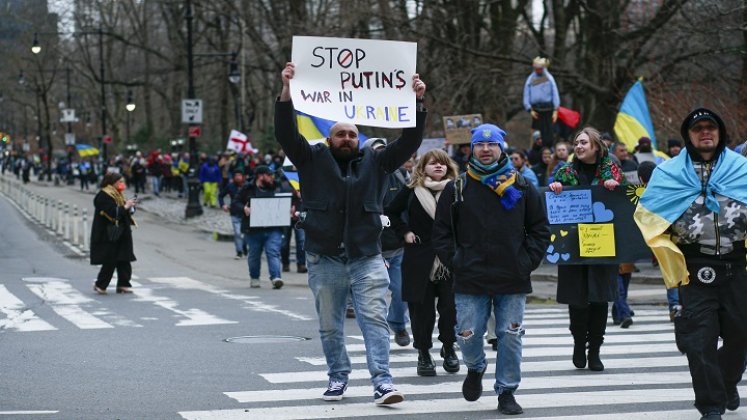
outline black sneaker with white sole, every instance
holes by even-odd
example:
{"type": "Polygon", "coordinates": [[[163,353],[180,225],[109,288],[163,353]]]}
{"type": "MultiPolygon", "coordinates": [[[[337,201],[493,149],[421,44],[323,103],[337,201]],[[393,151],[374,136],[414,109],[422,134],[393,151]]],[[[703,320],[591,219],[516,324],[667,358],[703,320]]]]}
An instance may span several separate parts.
{"type": "Polygon", "coordinates": [[[328,401],[338,401],[343,399],[343,395],[347,388],[347,382],[338,381],[330,380],[328,384],[328,388],[323,395],[323,400],[328,401]]]}
{"type": "Polygon", "coordinates": [[[374,400],[376,404],[386,405],[387,404],[393,404],[401,402],[404,400],[404,394],[396,390],[392,384],[383,384],[376,387],[374,394],[374,400]]]}

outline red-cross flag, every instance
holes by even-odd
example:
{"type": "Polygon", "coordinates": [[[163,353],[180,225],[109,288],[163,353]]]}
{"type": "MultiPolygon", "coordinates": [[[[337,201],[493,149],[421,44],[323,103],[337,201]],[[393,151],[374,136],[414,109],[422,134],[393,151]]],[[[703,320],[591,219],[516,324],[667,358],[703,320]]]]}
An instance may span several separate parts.
{"type": "Polygon", "coordinates": [[[253,148],[246,135],[236,130],[232,130],[229,136],[228,143],[226,148],[238,152],[246,154],[251,154],[256,153],[259,151],[253,148]]]}

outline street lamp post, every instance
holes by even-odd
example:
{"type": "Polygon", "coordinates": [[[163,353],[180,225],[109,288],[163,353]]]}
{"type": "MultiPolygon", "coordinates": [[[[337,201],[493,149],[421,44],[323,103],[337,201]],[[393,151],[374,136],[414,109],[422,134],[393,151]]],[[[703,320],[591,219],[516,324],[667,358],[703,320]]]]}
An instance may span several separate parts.
{"type": "Polygon", "coordinates": [[[127,103],[125,107],[126,111],[127,111],[126,116],[126,140],[129,145],[131,140],[130,125],[131,121],[130,116],[132,112],[136,109],[136,105],[134,102],[134,98],[132,90],[128,90],[127,95],[127,103]]]}
{"type": "MultiPolygon", "coordinates": [[[[197,178],[198,163],[196,139],[192,134],[192,130],[190,130],[189,141],[190,165],[188,173],[188,201],[185,213],[186,218],[196,217],[204,213],[199,201],[199,182],[197,178]]],[[[193,64],[194,58],[193,53],[192,26],[194,17],[193,13],[191,0],[185,0],[186,11],[185,16],[187,27],[187,44],[188,76],[188,86],[187,99],[194,99],[196,96],[194,86],[193,74],[194,68],[193,64]]],[[[194,125],[190,123],[190,127],[194,125]]]]}

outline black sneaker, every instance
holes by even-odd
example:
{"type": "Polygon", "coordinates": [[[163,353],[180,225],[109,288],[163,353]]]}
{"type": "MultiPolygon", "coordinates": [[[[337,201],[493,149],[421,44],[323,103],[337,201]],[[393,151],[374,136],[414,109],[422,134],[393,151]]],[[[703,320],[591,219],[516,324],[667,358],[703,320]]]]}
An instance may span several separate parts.
{"type": "Polygon", "coordinates": [[[712,411],[705,413],[701,418],[701,420],[722,420],[721,412],[717,411],[712,411]]]}
{"type": "Polygon", "coordinates": [[[733,411],[738,409],[740,405],[740,398],[736,384],[733,388],[727,389],[727,398],[726,407],[729,411],[733,411]]]}
{"type": "Polygon", "coordinates": [[[486,370],[487,366],[481,371],[472,370],[468,369],[467,375],[463,383],[462,390],[463,395],[466,401],[475,401],[479,399],[482,393],[483,389],[482,382],[482,378],[486,370]]]}
{"type": "Polygon", "coordinates": [[[383,384],[376,387],[374,394],[374,400],[376,404],[385,405],[398,403],[404,400],[404,394],[399,391],[397,391],[391,383],[383,384]]]}
{"type": "Polygon", "coordinates": [[[497,351],[497,338],[492,338],[494,339],[489,339],[486,341],[490,344],[493,351],[497,351]]]}
{"type": "Polygon", "coordinates": [[[620,322],[620,328],[628,329],[633,323],[633,319],[629,317],[624,319],[620,322]]]}
{"type": "Polygon", "coordinates": [[[336,381],[331,379],[328,384],[328,388],[323,395],[323,400],[328,401],[337,401],[342,400],[344,392],[347,388],[347,382],[336,381]]]}
{"type": "Polygon", "coordinates": [[[348,307],[346,310],[346,318],[351,319],[357,318],[356,317],[355,312],[353,307],[348,307]]]}
{"type": "Polygon", "coordinates": [[[508,391],[503,391],[498,397],[498,410],[503,414],[509,415],[513,415],[522,414],[523,410],[521,406],[516,402],[512,392],[508,391]]]}
{"type": "Polygon", "coordinates": [[[409,345],[411,341],[410,335],[406,329],[401,330],[397,332],[396,331],[394,339],[396,344],[402,347],[405,347],[409,345]]]}

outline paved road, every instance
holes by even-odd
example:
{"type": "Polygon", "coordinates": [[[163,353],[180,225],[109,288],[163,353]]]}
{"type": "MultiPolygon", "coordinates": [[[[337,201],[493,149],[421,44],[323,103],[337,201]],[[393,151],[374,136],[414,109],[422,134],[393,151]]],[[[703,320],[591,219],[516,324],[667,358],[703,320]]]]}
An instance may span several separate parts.
{"type": "MultiPolygon", "coordinates": [[[[30,222],[5,198],[0,196],[0,211],[5,217],[0,232],[0,419],[253,419],[338,418],[394,416],[419,419],[498,418],[490,374],[485,378],[483,398],[471,404],[462,399],[460,391],[465,371],[423,379],[415,374],[417,352],[392,344],[391,365],[397,386],[408,396],[405,403],[386,408],[373,405],[360,332],[354,320],[346,320],[347,344],[355,368],[345,401],[330,404],[319,399],[327,380],[313,305],[303,274],[283,273],[287,286],[280,290],[248,288],[245,261],[234,261],[231,242],[217,242],[195,225],[145,212],[138,213],[140,227],[136,232],[135,294],[98,296],[90,290],[97,270],[62,244],[59,238],[30,222]],[[227,343],[226,338],[265,335],[307,337],[304,341],[257,340],[252,344],[227,343]]],[[[636,313],[634,326],[626,330],[610,325],[602,356],[607,368],[603,373],[574,369],[569,359],[572,351],[565,307],[553,304],[530,304],[527,313],[522,386],[516,396],[530,419],[696,419],[686,361],[676,350],[665,307],[652,304],[663,301],[664,290],[658,285],[634,284],[632,300],[636,313]]],[[[92,195],[70,189],[31,185],[40,191],[90,205],[92,195]]],[[[555,285],[548,279],[535,281],[535,298],[552,297],[555,285]]],[[[747,418],[747,411],[737,411],[724,418],[747,418]]],[[[438,345],[432,352],[438,362],[438,345]]],[[[492,372],[495,355],[489,357],[492,372]]]]}

